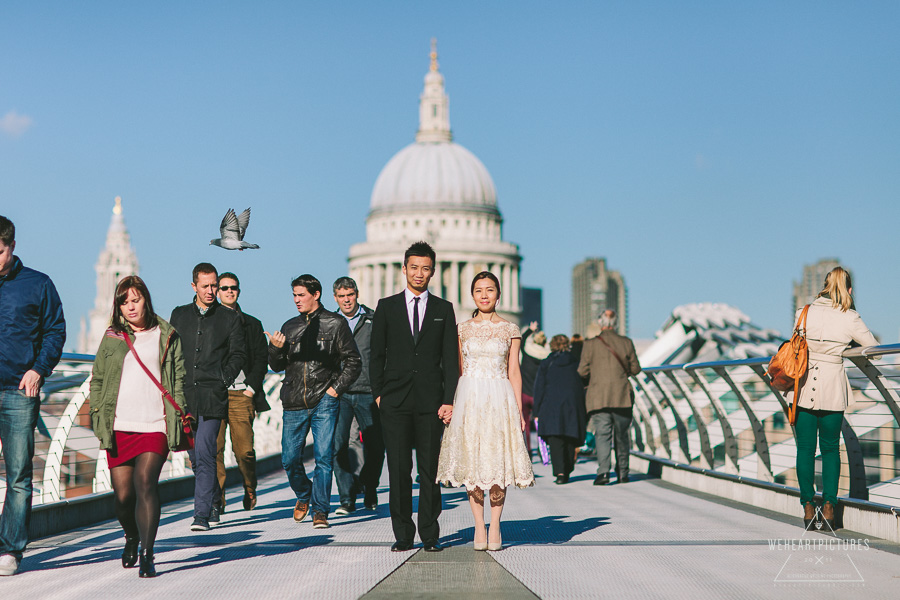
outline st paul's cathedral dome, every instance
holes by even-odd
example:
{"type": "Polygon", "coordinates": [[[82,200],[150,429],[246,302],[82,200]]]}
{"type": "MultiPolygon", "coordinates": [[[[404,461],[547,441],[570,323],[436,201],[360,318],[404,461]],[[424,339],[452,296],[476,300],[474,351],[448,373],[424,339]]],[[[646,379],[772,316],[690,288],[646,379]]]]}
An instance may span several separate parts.
{"type": "Polygon", "coordinates": [[[360,287],[360,302],[374,307],[380,298],[402,291],[406,284],[401,271],[404,252],[409,245],[420,240],[430,242],[437,254],[436,272],[428,291],[455,303],[458,321],[468,319],[474,306],[469,290],[473,276],[483,270],[492,271],[500,280],[502,293],[497,312],[517,324],[521,313],[519,274],[521,258],[517,245],[502,240],[502,217],[498,209],[496,189],[487,168],[473,153],[453,141],[449,116],[449,98],[445,92],[443,75],[439,72],[436,49],[433,41],[430,68],[425,78],[419,109],[419,127],[414,142],[402,149],[389,160],[377,178],[373,189],[366,227],[366,241],[351,246],[349,260],[350,274],[360,287]]]}

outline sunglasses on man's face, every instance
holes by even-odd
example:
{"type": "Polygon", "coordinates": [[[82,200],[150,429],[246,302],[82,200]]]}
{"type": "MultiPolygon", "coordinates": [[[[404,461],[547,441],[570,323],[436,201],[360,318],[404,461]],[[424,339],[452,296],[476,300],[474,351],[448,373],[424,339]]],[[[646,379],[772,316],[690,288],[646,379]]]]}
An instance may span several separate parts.
{"type": "Polygon", "coordinates": [[[239,287],[235,285],[236,286],[221,286],[220,285],[219,290],[224,291],[231,291],[231,290],[235,291],[239,291],[239,287]]]}

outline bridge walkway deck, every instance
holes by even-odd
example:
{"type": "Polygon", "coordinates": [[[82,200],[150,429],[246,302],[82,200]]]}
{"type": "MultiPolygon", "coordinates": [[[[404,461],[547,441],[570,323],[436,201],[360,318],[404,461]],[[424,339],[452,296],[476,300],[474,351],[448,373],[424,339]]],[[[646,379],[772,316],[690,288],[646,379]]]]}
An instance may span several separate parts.
{"type": "Polygon", "coordinates": [[[360,510],[346,517],[331,516],[329,529],[313,529],[310,519],[296,525],[290,515],[295,500],[282,472],[261,479],[258,509],[248,513],[233,504],[218,527],[206,533],[191,533],[192,502],[186,500],[165,505],[156,550],[158,579],[139,580],[136,569],[122,570],[119,559],[123,539],[117,524],[113,521],[31,542],[20,574],[0,581],[1,597],[49,600],[81,598],[188,598],[195,600],[311,598],[319,599],[494,598],[593,599],[603,597],[622,599],[668,598],[721,599],[846,598],[848,594],[865,594],[868,600],[897,597],[900,592],[900,550],[899,545],[839,530],[835,536],[804,532],[795,519],[697,493],[637,475],[627,484],[592,486],[594,464],[580,461],[569,484],[554,486],[549,467],[536,463],[537,483],[534,488],[510,491],[502,527],[505,550],[493,553],[475,552],[472,547],[473,528],[464,491],[445,489],[441,539],[451,547],[441,553],[392,553],[385,472],[377,511],[360,510]]]}

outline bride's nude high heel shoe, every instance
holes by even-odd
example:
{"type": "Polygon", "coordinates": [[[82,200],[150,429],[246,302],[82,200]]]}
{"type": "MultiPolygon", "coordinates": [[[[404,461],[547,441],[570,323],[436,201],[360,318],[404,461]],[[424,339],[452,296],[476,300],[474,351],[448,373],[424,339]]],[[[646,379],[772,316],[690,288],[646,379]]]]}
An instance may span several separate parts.
{"type": "Polygon", "coordinates": [[[485,526],[483,534],[485,541],[479,542],[477,539],[473,540],[474,550],[479,551],[484,551],[488,549],[489,545],[487,541],[487,529],[485,526]]]}
{"type": "MultiPolygon", "coordinates": [[[[488,541],[487,546],[487,551],[498,551],[502,550],[502,539],[496,542],[488,541]]],[[[500,537],[499,534],[499,525],[498,528],[498,537],[500,537]]]]}

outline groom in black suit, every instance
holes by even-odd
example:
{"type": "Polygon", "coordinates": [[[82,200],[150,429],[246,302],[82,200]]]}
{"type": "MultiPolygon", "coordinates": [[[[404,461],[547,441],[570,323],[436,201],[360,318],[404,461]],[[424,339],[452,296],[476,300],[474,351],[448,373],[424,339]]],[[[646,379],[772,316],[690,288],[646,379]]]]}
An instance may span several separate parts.
{"type": "Polygon", "coordinates": [[[416,529],[412,516],[412,448],[415,446],[419,483],[418,528],[426,552],[440,551],[438,517],[442,509],[440,487],[435,481],[444,424],[450,421],[459,373],[458,342],[454,309],[450,302],[428,293],[428,284],[434,273],[435,252],[426,242],[416,242],[406,251],[402,270],[408,285],[403,292],[380,300],[375,311],[372,328],[370,374],[372,390],[380,409],[389,475],[391,520],[396,541],[390,550],[399,551],[412,550],[416,529]]]}

